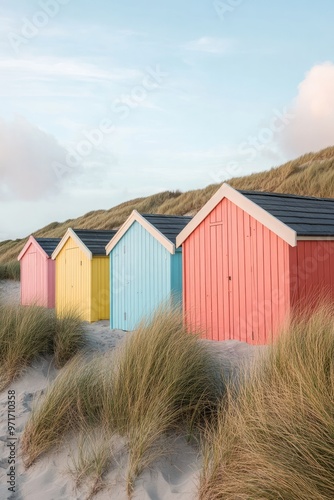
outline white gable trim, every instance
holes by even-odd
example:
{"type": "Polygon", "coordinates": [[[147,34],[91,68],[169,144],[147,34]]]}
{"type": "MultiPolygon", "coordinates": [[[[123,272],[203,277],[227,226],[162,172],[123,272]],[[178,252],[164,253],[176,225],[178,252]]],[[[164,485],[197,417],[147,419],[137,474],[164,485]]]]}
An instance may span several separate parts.
{"type": "Polygon", "coordinates": [[[115,235],[110,241],[106,247],[106,252],[108,256],[112,250],[117,244],[124,235],[127,232],[134,222],[137,222],[168,250],[171,254],[175,254],[175,245],[167,238],[155,227],[144,218],[137,210],[134,210],[125,222],[120,228],[115,235]]]}
{"type": "Polygon", "coordinates": [[[34,237],[34,236],[31,235],[17,258],[18,261],[20,261],[23,257],[31,245],[33,245],[36,249],[40,253],[46,258],[49,259],[49,256],[39,244],[34,237]]]}
{"type": "Polygon", "coordinates": [[[82,241],[71,228],[69,228],[61,240],[52,254],[52,259],[55,260],[58,255],[61,251],[64,246],[70,238],[74,240],[82,251],[83,251],[91,261],[92,257],[92,253],[86,246],[82,241]]]}
{"type": "Polygon", "coordinates": [[[224,198],[226,198],[250,215],[293,247],[297,245],[297,235],[295,231],[282,222],[242,194],[234,189],[225,182],[206,204],[202,208],[197,214],[181,232],[177,237],[176,241],[176,245],[178,248],[224,198]]]}

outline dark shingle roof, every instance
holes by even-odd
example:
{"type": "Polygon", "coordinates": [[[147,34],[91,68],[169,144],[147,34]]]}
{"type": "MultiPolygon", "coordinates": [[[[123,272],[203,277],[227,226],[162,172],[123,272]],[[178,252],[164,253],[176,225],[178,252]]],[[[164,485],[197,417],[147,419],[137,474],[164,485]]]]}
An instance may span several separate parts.
{"type": "Polygon", "coordinates": [[[75,233],[92,253],[94,255],[106,255],[105,247],[116,233],[116,230],[102,231],[104,230],[82,230],[72,229],[75,233]]]}
{"type": "Polygon", "coordinates": [[[323,198],[309,197],[285,194],[261,192],[239,191],[242,194],[291,228],[296,231],[297,235],[306,236],[334,236],[334,199],[330,198],[323,198]]]}
{"type": "Polygon", "coordinates": [[[176,237],[184,228],[190,221],[193,217],[188,216],[162,215],[158,214],[141,214],[145,219],[157,229],[167,238],[174,244],[176,243],[176,237]]]}
{"type": "Polygon", "coordinates": [[[45,252],[50,257],[57,246],[61,240],[60,238],[35,238],[38,243],[45,252]]]}

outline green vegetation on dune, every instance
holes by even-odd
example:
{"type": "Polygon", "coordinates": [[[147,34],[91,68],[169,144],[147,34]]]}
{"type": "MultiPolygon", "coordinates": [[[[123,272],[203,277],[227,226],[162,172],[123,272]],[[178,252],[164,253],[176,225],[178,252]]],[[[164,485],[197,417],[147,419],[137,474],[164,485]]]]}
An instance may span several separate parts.
{"type": "Polygon", "coordinates": [[[239,500],[259,499],[330,500],[334,498],[334,317],[333,307],[322,307],[309,318],[295,319],[287,329],[245,376],[237,394],[230,393],[227,404],[223,406],[215,425],[209,426],[204,447],[204,466],[199,497],[203,500],[239,500]]]}
{"type": "Polygon", "coordinates": [[[120,443],[127,462],[123,471],[130,497],[134,490],[136,478],[163,454],[169,451],[166,437],[192,436],[200,439],[192,441],[202,459],[203,468],[199,484],[199,498],[206,500],[294,499],[299,500],[330,500],[334,498],[334,334],[334,308],[326,305],[321,307],[308,318],[294,318],[278,340],[258,357],[255,363],[240,368],[239,376],[233,384],[222,376],[223,366],[210,355],[205,344],[184,329],[180,315],[161,312],[131,335],[115,350],[88,358],[82,355],[77,356],[60,371],[59,375],[35,405],[21,438],[21,449],[26,467],[30,466],[42,455],[61,446],[68,447],[69,436],[76,440],[77,448],[70,470],[77,484],[86,483],[92,496],[104,486],[105,475],[118,464],[113,455],[120,443]]]}
{"type": "Polygon", "coordinates": [[[97,354],[89,361],[82,356],[74,358],[59,375],[35,408],[27,424],[22,439],[22,451],[26,466],[30,466],[44,453],[61,444],[70,431],[91,438],[91,444],[86,439],[78,445],[80,455],[75,461],[75,474],[77,479],[96,474],[93,490],[112,457],[112,444],[105,450],[112,436],[121,436],[126,444],[128,455],[126,476],[129,495],[133,488],[136,477],[159,456],[164,453],[164,449],[156,445],[166,433],[172,430],[188,435],[195,433],[201,427],[203,420],[214,414],[225,391],[225,385],[218,361],[213,360],[206,346],[195,335],[189,334],[183,325],[182,316],[179,312],[158,311],[151,321],[144,323],[115,350],[102,355],[97,354]],[[87,444],[93,453],[93,458],[86,457],[85,449],[87,444]]]}
{"type": "Polygon", "coordinates": [[[20,263],[17,261],[10,261],[12,262],[4,263],[0,263],[0,279],[4,280],[5,279],[13,280],[18,281],[20,280],[20,263]]]}
{"type": "MultiPolygon", "coordinates": [[[[316,153],[310,153],[271,170],[250,175],[226,180],[232,186],[238,189],[267,191],[324,197],[334,197],[334,146],[316,153]]],[[[182,215],[188,214],[193,215],[206,203],[218,188],[220,184],[213,184],[205,188],[182,193],[178,191],[167,191],[144,198],[135,199],[121,204],[108,210],[99,210],[90,212],[76,219],[70,219],[63,223],[53,222],[33,234],[38,237],[62,237],[69,227],[74,227],[80,229],[111,229],[118,228],[126,219],[134,208],[142,213],[154,213],[182,215]]],[[[5,263],[15,260],[27,240],[23,239],[0,242],[0,263],[5,263]]]]}
{"type": "Polygon", "coordinates": [[[330,147],[317,153],[310,153],[302,156],[279,167],[263,172],[252,174],[248,176],[232,179],[229,183],[237,189],[255,190],[311,196],[322,197],[334,197],[334,147],[330,147]]]}
{"type": "Polygon", "coordinates": [[[0,303],[0,391],[6,387],[17,377],[38,357],[49,354],[53,355],[57,367],[63,366],[80,350],[84,347],[84,334],[81,321],[75,313],[69,313],[66,317],[56,318],[54,311],[40,307],[32,306],[9,305],[0,303]]]}

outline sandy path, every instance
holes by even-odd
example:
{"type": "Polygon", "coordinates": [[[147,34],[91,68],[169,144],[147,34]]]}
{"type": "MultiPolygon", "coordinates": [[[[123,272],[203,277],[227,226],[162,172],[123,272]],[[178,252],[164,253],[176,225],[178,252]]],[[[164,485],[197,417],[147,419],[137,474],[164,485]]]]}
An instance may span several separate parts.
{"type": "Polygon", "coordinates": [[[109,321],[100,321],[93,323],[84,323],[84,327],[87,338],[87,345],[90,349],[99,351],[104,352],[115,347],[118,343],[120,341],[126,336],[126,332],[119,330],[110,330],[110,325],[109,321]]]}
{"type": "MultiPolygon", "coordinates": [[[[74,491],[72,480],[66,471],[71,458],[69,447],[64,448],[57,453],[53,453],[43,458],[27,471],[25,471],[18,451],[20,437],[30,414],[33,402],[55,378],[58,372],[54,367],[50,359],[44,359],[36,362],[28,368],[22,377],[13,383],[9,389],[16,391],[16,435],[17,439],[16,486],[16,496],[8,497],[7,480],[8,464],[7,391],[0,393],[0,500],[12,499],[19,500],[82,500],[86,497],[83,491],[74,491]]],[[[134,499],[139,500],[197,500],[197,488],[201,462],[197,449],[182,438],[170,437],[168,443],[169,453],[158,461],[137,480],[134,499]]],[[[241,364],[249,362],[260,349],[238,341],[218,342],[204,341],[214,357],[218,360],[227,375],[235,374],[241,364]]],[[[96,323],[84,325],[90,349],[102,352],[114,348],[128,333],[118,330],[109,330],[109,321],[101,321],[96,323]]],[[[127,499],[124,479],[126,463],[126,452],[121,450],[120,454],[115,459],[117,463],[106,477],[108,486],[94,498],[98,500],[106,500],[112,498],[119,500],[127,499]]],[[[0,300],[18,304],[20,290],[19,283],[10,281],[0,281],[0,300]]]]}
{"type": "Polygon", "coordinates": [[[0,280],[0,300],[5,302],[6,303],[10,303],[15,304],[19,303],[20,299],[20,282],[16,281],[8,280],[0,280]]]}

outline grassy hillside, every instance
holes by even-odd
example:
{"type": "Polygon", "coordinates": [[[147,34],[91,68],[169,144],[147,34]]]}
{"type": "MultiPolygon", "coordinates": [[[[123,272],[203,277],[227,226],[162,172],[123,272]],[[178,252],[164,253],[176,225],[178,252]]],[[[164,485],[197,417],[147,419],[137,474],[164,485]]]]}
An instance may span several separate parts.
{"type": "MultiPolygon", "coordinates": [[[[278,192],[325,197],[334,197],[334,146],[316,153],[310,153],[271,170],[228,180],[229,184],[238,189],[256,190],[278,192]]],[[[135,199],[121,204],[108,210],[92,211],[76,219],[71,219],[62,223],[54,222],[34,233],[38,237],[62,237],[68,227],[91,229],[108,229],[119,228],[134,208],[142,213],[178,214],[178,215],[195,214],[213,194],[219,188],[218,183],[202,189],[182,193],[178,191],[172,192],[168,191],[147,197],[135,199]]],[[[0,242],[0,263],[9,262],[15,259],[26,242],[25,238],[0,242]]]]}

